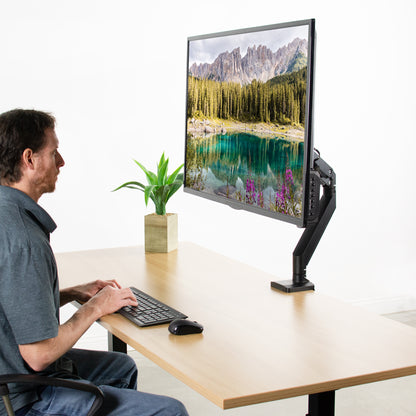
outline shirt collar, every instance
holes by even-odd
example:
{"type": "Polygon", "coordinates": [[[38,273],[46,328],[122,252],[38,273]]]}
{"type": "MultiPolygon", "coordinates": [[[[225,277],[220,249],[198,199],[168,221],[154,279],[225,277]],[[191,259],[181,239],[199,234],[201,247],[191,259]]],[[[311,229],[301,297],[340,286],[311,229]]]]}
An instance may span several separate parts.
{"type": "Polygon", "coordinates": [[[7,186],[0,186],[0,200],[6,200],[12,202],[20,207],[25,210],[35,218],[48,233],[52,233],[57,227],[57,225],[46,211],[31,198],[28,195],[21,191],[7,186]]]}

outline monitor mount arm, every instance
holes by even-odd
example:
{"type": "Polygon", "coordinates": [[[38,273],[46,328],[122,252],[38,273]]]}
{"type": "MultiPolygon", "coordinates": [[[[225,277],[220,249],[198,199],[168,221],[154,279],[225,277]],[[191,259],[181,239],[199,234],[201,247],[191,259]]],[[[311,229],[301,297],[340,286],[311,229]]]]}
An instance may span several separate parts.
{"type": "Polygon", "coordinates": [[[335,188],[336,176],[332,168],[320,157],[319,153],[315,151],[314,156],[314,163],[310,173],[310,195],[308,215],[306,226],[304,231],[293,253],[293,279],[284,281],[271,282],[272,287],[288,293],[310,290],[314,290],[314,284],[306,278],[306,268],[328,224],[336,207],[336,192],[335,188]],[[321,185],[323,189],[323,196],[319,199],[321,185]]]}

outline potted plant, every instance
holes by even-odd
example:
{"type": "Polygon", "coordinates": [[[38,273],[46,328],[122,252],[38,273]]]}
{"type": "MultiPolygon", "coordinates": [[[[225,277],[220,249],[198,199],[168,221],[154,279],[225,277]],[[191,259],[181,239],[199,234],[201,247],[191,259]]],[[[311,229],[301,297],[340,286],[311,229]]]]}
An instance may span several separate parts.
{"type": "Polygon", "coordinates": [[[154,252],[168,252],[177,248],[178,238],[178,217],[176,213],[166,213],[166,205],[168,201],[172,196],[183,184],[183,173],[179,173],[183,166],[182,163],[172,174],[168,175],[168,166],[169,160],[163,153],[158,164],[156,174],[145,168],[142,164],[135,160],[134,161],[142,170],[145,174],[147,179],[148,186],[136,181],[129,181],[117,187],[114,191],[124,188],[135,189],[144,192],[145,204],[148,205],[149,197],[154,203],[156,212],[145,216],[145,251],[154,252]]]}

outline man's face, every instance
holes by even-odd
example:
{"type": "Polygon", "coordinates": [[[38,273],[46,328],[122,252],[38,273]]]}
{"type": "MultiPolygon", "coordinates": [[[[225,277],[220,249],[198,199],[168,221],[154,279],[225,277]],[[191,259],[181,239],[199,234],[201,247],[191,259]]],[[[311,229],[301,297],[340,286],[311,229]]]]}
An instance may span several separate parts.
{"type": "Polygon", "coordinates": [[[33,184],[36,188],[39,195],[46,193],[54,192],[59,170],[65,163],[62,157],[58,151],[59,142],[53,128],[49,128],[45,130],[45,144],[43,148],[37,152],[33,154],[33,158],[36,164],[36,168],[33,180],[33,184]]]}

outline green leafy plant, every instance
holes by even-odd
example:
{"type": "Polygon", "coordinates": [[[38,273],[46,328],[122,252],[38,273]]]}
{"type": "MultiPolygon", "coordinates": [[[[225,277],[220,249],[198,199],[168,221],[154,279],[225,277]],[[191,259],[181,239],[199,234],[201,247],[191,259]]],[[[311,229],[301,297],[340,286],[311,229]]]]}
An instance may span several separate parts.
{"type": "Polygon", "coordinates": [[[135,160],[134,161],[143,171],[145,174],[148,182],[148,186],[136,181],[128,181],[112,191],[116,191],[122,188],[136,189],[144,192],[145,202],[147,207],[149,198],[154,202],[157,215],[166,215],[166,204],[172,196],[183,184],[183,173],[179,173],[184,164],[181,164],[172,174],[168,175],[168,168],[169,158],[165,159],[165,155],[163,153],[157,166],[157,172],[154,173],[146,169],[142,164],[135,160]]]}

